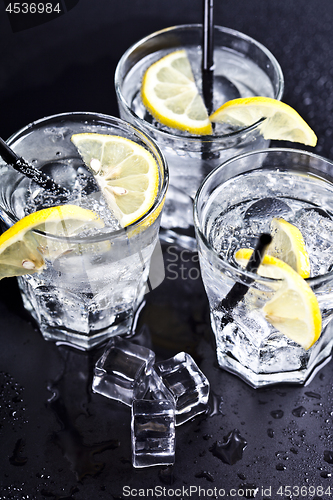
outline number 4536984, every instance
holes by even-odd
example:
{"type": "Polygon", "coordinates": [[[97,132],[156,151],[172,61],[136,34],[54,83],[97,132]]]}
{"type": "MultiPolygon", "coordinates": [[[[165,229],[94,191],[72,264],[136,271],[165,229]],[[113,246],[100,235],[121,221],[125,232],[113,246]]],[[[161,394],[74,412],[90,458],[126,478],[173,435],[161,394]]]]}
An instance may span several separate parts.
{"type": "Polygon", "coordinates": [[[333,488],[330,486],[302,486],[280,486],[276,493],[282,497],[287,496],[289,499],[291,496],[311,498],[315,496],[320,497],[331,496],[333,493],[333,488]]]}
{"type": "Polygon", "coordinates": [[[55,12],[59,14],[63,12],[61,8],[60,3],[54,5],[50,2],[45,3],[41,2],[35,3],[30,3],[10,2],[5,9],[7,13],[14,14],[32,14],[37,13],[41,14],[45,13],[50,14],[55,12]]]}

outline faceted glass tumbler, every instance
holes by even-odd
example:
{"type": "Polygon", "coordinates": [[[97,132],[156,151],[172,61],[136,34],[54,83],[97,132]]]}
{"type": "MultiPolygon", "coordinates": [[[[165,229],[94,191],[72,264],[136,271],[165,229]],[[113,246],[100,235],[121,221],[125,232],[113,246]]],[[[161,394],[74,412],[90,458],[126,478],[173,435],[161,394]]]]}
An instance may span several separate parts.
{"type": "Polygon", "coordinates": [[[131,419],[132,457],[132,465],[137,468],[158,465],[170,465],[174,463],[175,459],[175,405],[173,401],[169,400],[150,400],[141,399],[133,401],[131,419]]]}
{"type": "Polygon", "coordinates": [[[133,343],[120,337],[113,337],[107,345],[106,349],[101,357],[97,362],[94,369],[94,374],[92,387],[93,392],[101,394],[107,397],[121,402],[127,405],[131,406],[134,397],[141,398],[147,390],[148,382],[148,377],[150,374],[155,360],[155,356],[154,352],[147,348],[133,343]]]}
{"type": "Polygon", "coordinates": [[[158,399],[161,394],[168,394],[174,399],[176,406],[176,426],[180,425],[206,410],[209,396],[210,386],[209,381],[196,364],[192,357],[188,354],[184,352],[180,352],[175,356],[167,360],[156,363],[152,373],[153,383],[155,390],[158,399]]]}

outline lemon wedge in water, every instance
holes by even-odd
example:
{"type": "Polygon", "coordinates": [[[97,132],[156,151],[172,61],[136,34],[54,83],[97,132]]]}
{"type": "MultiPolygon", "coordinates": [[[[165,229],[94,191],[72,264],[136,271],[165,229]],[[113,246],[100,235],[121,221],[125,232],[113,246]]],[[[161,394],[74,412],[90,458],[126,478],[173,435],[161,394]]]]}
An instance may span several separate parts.
{"type": "MultiPolygon", "coordinates": [[[[266,277],[281,280],[281,284],[275,293],[272,299],[266,302],[263,308],[263,312],[267,321],[271,323],[276,329],[294,341],[298,343],[306,350],[310,348],[317,340],[321,333],[321,328],[322,322],[320,309],[316,296],[305,280],[287,264],[278,258],[266,254],[258,270],[258,275],[266,277]]],[[[252,253],[252,249],[242,248],[235,253],[236,262],[245,267],[252,253]]]]}
{"type": "Polygon", "coordinates": [[[299,229],[292,224],[281,218],[274,218],[271,222],[271,230],[273,239],[267,250],[267,254],[275,256],[289,265],[303,278],[307,278],[310,277],[310,261],[303,237],[299,229]]]}
{"type": "Polygon", "coordinates": [[[73,134],[71,139],[78,150],[84,162],[91,170],[111,210],[120,223],[124,227],[141,218],[153,205],[157,195],[159,186],[159,172],[157,163],[151,153],[142,146],[126,138],[118,136],[93,133],[73,134]]]}
{"type": "MultiPolygon", "coordinates": [[[[44,256],[49,255],[50,249],[41,246],[41,241],[45,242],[45,238],[40,237],[31,230],[39,230],[57,236],[72,236],[86,229],[103,227],[105,225],[94,212],[75,205],[61,205],[37,211],[28,215],[17,222],[0,236],[0,279],[7,277],[24,275],[42,271],[46,267],[44,256]]],[[[61,244],[58,249],[60,253],[65,250],[61,244]]]]}
{"type": "Polygon", "coordinates": [[[186,131],[195,135],[212,134],[212,126],[208,118],[208,114],[202,98],[199,93],[195,82],[190,63],[185,50],[177,50],[166,55],[150,66],[146,71],[143,78],[141,90],[141,97],[144,105],[155,119],[165,125],[172,128],[186,131]]]}
{"type": "Polygon", "coordinates": [[[317,138],[314,132],[304,120],[292,107],[273,98],[258,96],[253,97],[241,98],[228,101],[217,110],[210,116],[210,121],[218,123],[227,123],[238,126],[247,127],[257,122],[261,119],[266,118],[260,126],[261,132],[265,139],[278,140],[285,140],[300,143],[311,146],[315,146],[317,142],[317,138]]]}

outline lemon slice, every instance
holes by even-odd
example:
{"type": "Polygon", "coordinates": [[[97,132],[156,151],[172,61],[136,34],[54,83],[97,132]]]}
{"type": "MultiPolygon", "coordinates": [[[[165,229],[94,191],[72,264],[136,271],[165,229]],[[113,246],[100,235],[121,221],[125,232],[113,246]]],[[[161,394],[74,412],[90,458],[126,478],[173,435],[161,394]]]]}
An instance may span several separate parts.
{"type": "Polygon", "coordinates": [[[74,134],[71,139],[77,148],[85,163],[91,170],[107,202],[110,209],[123,227],[127,226],[142,217],[153,205],[158,192],[159,182],[159,173],[158,166],[151,153],[142,146],[124,137],[91,133],[74,134]]]}
{"type": "Polygon", "coordinates": [[[141,90],[142,101],[144,105],[155,119],[165,125],[172,128],[187,131],[192,134],[199,135],[208,134],[212,134],[212,126],[208,118],[208,114],[202,98],[199,93],[195,82],[190,63],[185,50],[178,50],[170,53],[151,65],[146,71],[143,78],[141,90]]]}
{"type": "MultiPolygon", "coordinates": [[[[6,231],[0,237],[0,279],[12,276],[18,276],[40,272],[46,267],[44,257],[49,254],[50,249],[41,246],[41,241],[47,241],[45,237],[40,237],[36,234],[32,233],[32,229],[43,231],[49,234],[60,236],[71,236],[80,232],[84,229],[95,227],[102,227],[105,225],[94,212],[75,205],[62,205],[40,210],[29,215],[20,220],[6,231]]],[[[58,248],[58,252],[62,253],[64,249],[62,246],[58,248]]]]}
{"type": "MultiPolygon", "coordinates": [[[[281,280],[281,284],[276,291],[272,299],[265,303],[263,310],[266,320],[272,324],[276,329],[291,339],[299,344],[306,350],[310,348],[317,340],[321,333],[321,326],[322,322],[320,309],[316,296],[305,280],[287,264],[278,258],[266,254],[258,270],[258,275],[266,277],[281,280]]],[[[235,257],[238,263],[245,266],[249,259],[252,253],[252,249],[242,249],[236,252],[235,257]]]]}
{"type": "Polygon", "coordinates": [[[266,118],[260,126],[263,135],[265,139],[278,140],[285,140],[300,143],[311,146],[315,146],[317,142],[317,138],[314,132],[298,113],[290,106],[277,100],[266,97],[250,97],[248,98],[240,98],[228,101],[210,116],[210,121],[218,123],[229,123],[233,125],[245,127],[253,124],[263,118],[266,118]]]}
{"type": "Polygon", "coordinates": [[[297,227],[281,218],[274,218],[271,222],[271,230],[273,239],[267,250],[267,254],[275,256],[286,263],[294,269],[302,278],[306,278],[310,277],[310,261],[303,237],[300,231],[297,227]]]}

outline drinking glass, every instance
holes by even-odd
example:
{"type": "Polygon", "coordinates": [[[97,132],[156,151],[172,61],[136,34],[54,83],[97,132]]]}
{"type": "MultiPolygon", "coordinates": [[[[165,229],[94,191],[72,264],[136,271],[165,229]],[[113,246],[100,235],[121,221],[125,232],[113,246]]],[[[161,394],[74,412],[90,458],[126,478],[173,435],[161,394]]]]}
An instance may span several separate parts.
{"type": "Polygon", "coordinates": [[[303,150],[274,148],[244,154],[231,159],[218,167],[206,178],[199,189],[194,202],[194,219],[202,277],[210,305],[211,324],[215,335],[218,362],[221,367],[237,375],[254,387],[259,387],[280,382],[305,383],[319,366],[330,359],[333,340],[332,320],[333,304],[333,162],[303,150]],[[270,223],[273,218],[281,218],[298,227],[303,236],[311,267],[310,277],[305,280],[314,292],[319,305],[322,318],[322,330],[319,339],[307,350],[277,329],[266,319],[263,309],[266,303],[274,297],[281,285],[281,280],[263,277],[247,271],[238,265],[235,259],[235,252],[242,247],[254,248],[259,235],[270,231],[270,223]],[[246,294],[228,311],[221,303],[236,283],[245,285],[246,294]]]}
{"type": "MultiPolygon", "coordinates": [[[[18,281],[24,305],[37,322],[44,337],[50,340],[68,343],[83,349],[89,349],[103,342],[110,336],[130,333],[134,315],[143,300],[144,295],[153,284],[148,278],[151,258],[158,239],[161,211],[168,184],[168,170],[164,159],[157,145],[143,133],[122,120],[101,114],[87,113],[65,113],[44,118],[30,124],[17,132],[7,142],[17,154],[48,175],[72,194],[76,192],[83,181],[89,182],[89,173],[71,139],[73,133],[94,133],[114,135],[127,138],[146,148],[156,161],[159,173],[158,190],[152,207],[138,220],[125,228],[106,222],[104,227],[94,234],[82,234],[67,237],[33,231],[41,248],[48,248],[47,267],[43,272],[19,277],[18,281]]],[[[41,190],[35,183],[8,165],[2,164],[0,168],[0,214],[5,230],[34,209],[29,208],[41,190]]],[[[78,194],[75,204],[87,203],[85,207],[105,214],[105,202],[99,191],[93,191],[84,199],[78,194]]],[[[44,192],[45,196],[37,209],[46,207],[51,193],[44,192]]],[[[54,199],[52,204],[63,204],[54,199]]]]}
{"type": "MultiPolygon", "coordinates": [[[[222,162],[242,152],[268,147],[269,141],[264,139],[260,132],[259,122],[251,126],[240,129],[228,127],[210,136],[195,136],[162,126],[154,120],[146,110],[141,100],[140,90],[142,78],[147,68],[153,63],[168,53],[182,48],[186,49],[198,87],[201,89],[202,25],[192,25],[176,26],[161,30],[146,37],[135,44],[126,51],[118,63],[115,74],[115,85],[120,115],[124,119],[143,130],[158,143],[167,160],[170,173],[170,183],[161,222],[161,236],[168,241],[178,243],[182,246],[192,249],[196,249],[193,227],[193,198],[202,180],[211,170],[222,162]]],[[[214,26],[214,106],[215,110],[226,101],[236,97],[265,96],[280,100],[283,94],[284,82],[282,71],[277,61],[267,48],[245,34],[224,27],[214,26]]]]}

